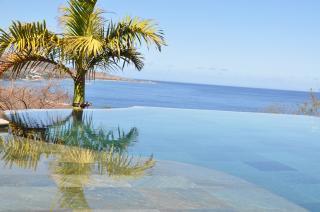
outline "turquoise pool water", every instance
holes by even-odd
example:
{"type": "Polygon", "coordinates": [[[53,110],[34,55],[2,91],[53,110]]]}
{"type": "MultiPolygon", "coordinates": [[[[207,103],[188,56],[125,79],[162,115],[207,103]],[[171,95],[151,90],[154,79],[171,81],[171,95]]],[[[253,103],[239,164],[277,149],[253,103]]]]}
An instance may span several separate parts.
{"type": "MultiPolygon", "coordinates": [[[[68,208],[115,209],[135,209],[162,210],[177,209],[190,210],[194,209],[244,211],[249,210],[320,211],[320,168],[319,163],[320,155],[320,122],[318,118],[302,116],[201,110],[135,107],[126,109],[98,110],[86,110],[80,117],[67,110],[55,110],[43,111],[35,110],[19,112],[25,117],[20,122],[30,122],[28,129],[49,128],[44,136],[50,143],[59,143],[57,139],[61,133],[49,138],[47,134],[55,132],[55,128],[49,127],[56,123],[67,126],[78,125],[71,119],[80,119],[96,131],[103,129],[113,133],[108,142],[114,142],[108,146],[98,142],[94,145],[87,145],[97,141],[91,138],[85,139],[79,135],[80,130],[76,130],[64,137],[63,144],[85,148],[92,148],[96,151],[110,151],[110,146],[117,151],[146,162],[152,154],[156,164],[147,168],[138,176],[121,178],[98,174],[96,161],[92,172],[86,174],[88,179],[85,183],[73,182],[84,173],[61,173],[49,167],[60,167],[61,163],[60,149],[49,155],[39,155],[37,167],[20,164],[16,161],[8,163],[5,156],[8,152],[0,150],[1,159],[0,178],[0,211],[13,207],[19,209],[26,207],[30,209],[68,208]],[[81,196],[75,201],[66,201],[61,196],[68,196],[64,193],[81,196]],[[61,189],[61,180],[65,178],[70,175],[69,184],[61,189]],[[77,188],[66,192],[65,187],[77,188]],[[118,140],[127,142],[117,146],[118,140]],[[84,141],[76,144],[73,140],[82,140],[84,141]],[[55,197],[60,191],[60,198],[55,197]]],[[[78,161],[68,161],[69,165],[78,161]]]]}

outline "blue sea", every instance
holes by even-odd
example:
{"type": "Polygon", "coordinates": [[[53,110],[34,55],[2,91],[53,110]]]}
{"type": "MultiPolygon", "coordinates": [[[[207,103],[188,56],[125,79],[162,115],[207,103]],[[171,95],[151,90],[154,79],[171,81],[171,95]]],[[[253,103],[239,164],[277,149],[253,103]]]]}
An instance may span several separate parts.
{"type": "MultiPolygon", "coordinates": [[[[199,109],[220,110],[233,111],[260,112],[270,107],[281,107],[293,112],[297,107],[310,99],[310,92],[278,90],[223,86],[166,82],[125,82],[97,80],[87,82],[86,87],[86,99],[93,104],[93,108],[114,108],[136,106],[146,106],[161,107],[178,108],[199,109]]],[[[72,94],[73,88],[72,80],[63,80],[60,84],[72,94]]],[[[45,82],[42,81],[18,81],[16,85],[23,84],[27,84],[31,86],[36,86],[45,82]]],[[[9,84],[2,81],[3,84],[9,84]]]]}

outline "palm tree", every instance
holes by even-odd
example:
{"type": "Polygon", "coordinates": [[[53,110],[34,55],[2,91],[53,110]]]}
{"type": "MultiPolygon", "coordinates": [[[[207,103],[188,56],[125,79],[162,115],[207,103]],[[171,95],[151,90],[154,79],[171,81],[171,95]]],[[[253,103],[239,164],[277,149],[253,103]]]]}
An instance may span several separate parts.
{"type": "Polygon", "coordinates": [[[22,23],[18,21],[14,21],[7,31],[0,29],[0,70],[0,74],[10,69],[14,77],[18,76],[21,72],[39,67],[48,68],[58,71],[63,74],[69,75],[74,80],[74,90],[73,107],[77,109],[81,109],[85,101],[85,83],[86,77],[94,78],[95,71],[99,70],[122,69],[131,63],[137,70],[141,70],[144,65],[144,59],[139,50],[142,44],[146,44],[148,48],[154,44],[160,52],[162,46],[166,45],[164,40],[163,33],[153,21],[136,18],[126,17],[117,23],[110,20],[105,20],[103,16],[103,11],[96,6],[98,0],[69,0],[68,5],[62,8],[62,14],[60,18],[60,23],[63,29],[63,33],[55,33],[48,30],[45,21],[29,23],[22,23]]]}

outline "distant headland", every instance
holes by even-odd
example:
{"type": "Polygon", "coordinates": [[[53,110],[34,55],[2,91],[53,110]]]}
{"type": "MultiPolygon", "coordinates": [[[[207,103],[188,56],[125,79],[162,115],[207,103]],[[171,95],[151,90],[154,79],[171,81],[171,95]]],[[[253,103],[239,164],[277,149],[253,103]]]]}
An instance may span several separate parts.
{"type": "MultiPolygon", "coordinates": [[[[16,80],[26,80],[35,81],[39,80],[56,79],[66,79],[70,78],[69,75],[64,74],[60,74],[57,72],[53,72],[49,70],[45,69],[41,70],[39,68],[37,69],[24,71],[18,76],[11,76],[13,75],[9,71],[4,73],[1,77],[2,79],[6,80],[10,80],[14,78],[16,80]]],[[[96,80],[116,81],[129,82],[153,83],[155,83],[153,81],[149,80],[144,80],[128,78],[118,76],[103,72],[98,72],[97,70],[92,78],[96,80]]]]}

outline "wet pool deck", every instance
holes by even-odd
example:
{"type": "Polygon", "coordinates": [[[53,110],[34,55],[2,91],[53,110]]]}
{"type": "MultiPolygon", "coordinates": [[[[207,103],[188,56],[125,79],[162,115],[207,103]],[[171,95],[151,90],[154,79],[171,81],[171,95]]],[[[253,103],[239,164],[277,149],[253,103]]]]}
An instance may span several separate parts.
{"type": "Polygon", "coordinates": [[[258,187],[239,178],[217,171],[187,164],[169,161],[158,161],[156,166],[144,177],[133,179],[113,179],[106,176],[94,174],[90,176],[90,180],[84,185],[78,183],[77,179],[82,178],[86,178],[89,176],[70,176],[74,181],[64,184],[62,189],[60,181],[62,176],[48,173],[45,168],[47,167],[48,161],[44,161],[40,166],[37,172],[19,172],[18,170],[2,169],[0,175],[0,211],[15,210],[40,210],[81,209],[89,209],[105,211],[111,210],[160,211],[274,211],[306,211],[297,205],[264,189],[258,187]]]}

